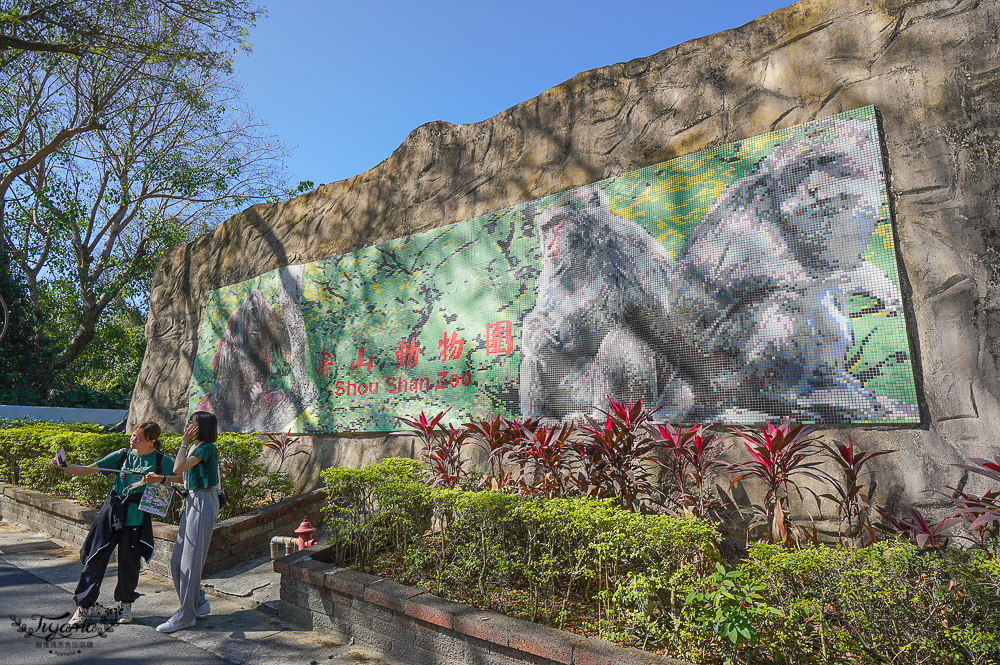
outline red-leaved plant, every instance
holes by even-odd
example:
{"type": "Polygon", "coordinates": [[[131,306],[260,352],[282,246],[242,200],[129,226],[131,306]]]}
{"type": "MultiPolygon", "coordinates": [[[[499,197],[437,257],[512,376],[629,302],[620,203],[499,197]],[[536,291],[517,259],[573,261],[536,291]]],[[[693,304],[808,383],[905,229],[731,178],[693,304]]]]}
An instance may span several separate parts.
{"type": "Polygon", "coordinates": [[[423,441],[421,456],[428,462],[432,479],[432,485],[453,488],[465,484],[469,476],[465,461],[461,455],[461,448],[467,444],[468,430],[458,430],[453,426],[446,428],[440,423],[447,411],[437,413],[429,419],[423,411],[415,418],[397,416],[397,420],[411,428],[410,432],[423,441]]]}
{"type": "Polygon", "coordinates": [[[682,424],[676,428],[665,423],[646,427],[661,451],[661,463],[671,473],[679,495],[678,503],[682,512],[704,518],[712,508],[720,507],[724,504],[705,487],[707,477],[712,470],[725,466],[719,458],[722,452],[721,438],[705,430],[700,423],[686,429],[682,424]]]}
{"type": "Polygon", "coordinates": [[[448,411],[440,412],[429,420],[422,410],[417,418],[409,418],[401,416],[396,416],[397,420],[411,428],[410,431],[416,436],[421,439],[425,448],[429,447],[432,439],[439,424],[448,411]]]}
{"type": "Polygon", "coordinates": [[[521,445],[524,433],[536,432],[540,422],[536,419],[528,419],[521,423],[503,418],[500,414],[491,414],[485,419],[463,423],[463,427],[470,431],[472,438],[484,448],[488,455],[487,459],[488,467],[480,482],[482,486],[495,490],[513,486],[516,480],[513,468],[505,462],[509,453],[521,445]]]}
{"type": "Polygon", "coordinates": [[[467,485],[469,474],[465,466],[466,462],[461,455],[461,449],[468,443],[467,439],[470,433],[467,429],[457,430],[454,426],[450,426],[446,429],[442,427],[432,438],[430,445],[422,454],[429,465],[432,478],[432,485],[453,488],[467,485]]]}
{"type": "MultiPolygon", "coordinates": [[[[980,495],[964,492],[950,486],[944,488],[952,491],[953,496],[943,495],[955,504],[957,509],[951,516],[959,518],[966,522],[968,530],[976,533],[981,546],[986,547],[989,541],[1000,539],[1000,489],[988,491],[980,495]]],[[[952,464],[957,467],[985,477],[1000,483],[1000,455],[996,455],[992,461],[981,458],[969,458],[970,464],[952,464]]]]}
{"type": "Polygon", "coordinates": [[[576,493],[575,467],[578,462],[569,440],[575,428],[570,423],[559,426],[543,426],[533,430],[522,427],[516,446],[505,455],[504,461],[516,466],[516,481],[522,494],[547,498],[568,497],[576,493]]]}
{"type": "Polygon", "coordinates": [[[945,489],[950,490],[952,494],[938,493],[950,502],[955,505],[955,511],[949,516],[958,518],[965,523],[965,528],[970,532],[975,534],[979,546],[984,549],[989,547],[991,542],[996,548],[1000,529],[1000,490],[992,490],[980,495],[965,492],[946,485],[945,489]]]}
{"type": "Polygon", "coordinates": [[[877,540],[875,529],[871,520],[872,506],[867,484],[863,482],[862,476],[865,465],[879,456],[894,453],[896,450],[876,451],[855,451],[852,439],[848,434],[848,443],[835,442],[834,446],[822,444],[831,459],[838,465],[843,480],[830,476],[829,481],[836,493],[822,493],[821,497],[832,502],[837,506],[838,528],[838,538],[842,544],[867,545],[877,540]]]}
{"type": "MultiPolygon", "coordinates": [[[[762,505],[752,505],[750,509],[755,518],[748,527],[748,534],[753,527],[764,523],[768,528],[766,540],[772,543],[781,543],[789,546],[798,544],[798,538],[788,516],[787,502],[790,491],[794,490],[801,499],[802,490],[792,477],[802,476],[821,481],[828,481],[819,467],[822,461],[813,454],[817,451],[817,441],[812,435],[816,428],[805,425],[792,425],[787,422],[781,425],[763,424],[759,431],[752,428],[731,428],[730,432],[741,440],[752,459],[741,463],[725,465],[726,471],[737,475],[731,482],[731,487],[747,476],[755,476],[763,482],[766,492],[762,505]]],[[[819,538],[814,530],[812,537],[815,542],[819,538]]],[[[807,534],[803,526],[800,531],[807,534]]]]}
{"type": "Polygon", "coordinates": [[[291,457],[300,454],[312,455],[306,448],[312,447],[310,444],[300,442],[300,437],[290,437],[290,428],[281,438],[271,435],[267,435],[267,440],[263,442],[264,447],[274,450],[279,458],[278,472],[280,471],[286,460],[291,457]]]}
{"type": "Polygon", "coordinates": [[[909,538],[921,549],[937,550],[945,548],[951,534],[951,527],[960,522],[961,518],[949,517],[935,524],[927,519],[920,510],[909,504],[901,503],[900,506],[909,514],[897,518],[889,512],[881,508],[877,508],[878,513],[882,517],[883,523],[880,528],[884,531],[903,535],[909,538]]]}
{"type": "Polygon", "coordinates": [[[605,417],[603,425],[597,420],[587,417],[587,424],[580,429],[587,434],[587,441],[576,445],[576,449],[582,458],[583,472],[580,482],[583,493],[591,496],[615,498],[622,509],[639,512],[653,496],[655,489],[651,467],[657,462],[655,452],[658,444],[648,435],[646,427],[651,418],[651,412],[644,410],[641,398],[627,408],[608,397],[610,411],[600,411],[605,417]]]}

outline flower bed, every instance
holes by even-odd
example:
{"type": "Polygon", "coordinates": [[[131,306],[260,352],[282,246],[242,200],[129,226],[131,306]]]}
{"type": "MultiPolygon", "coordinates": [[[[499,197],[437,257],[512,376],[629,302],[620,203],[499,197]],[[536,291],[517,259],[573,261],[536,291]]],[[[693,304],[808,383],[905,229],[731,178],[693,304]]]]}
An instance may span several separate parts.
{"type": "Polygon", "coordinates": [[[687,665],[681,661],[615,645],[604,640],[584,637],[442,599],[415,588],[337,566],[328,561],[337,554],[336,548],[299,552],[274,562],[274,569],[281,574],[280,613],[312,629],[330,632],[342,638],[351,639],[405,662],[420,663],[446,662],[455,665],[505,664],[558,665],[687,665]]]}
{"type": "MultiPolygon", "coordinates": [[[[812,545],[793,549],[781,544],[750,544],[748,555],[723,567],[714,524],[694,516],[646,515],[626,511],[612,501],[583,498],[544,499],[511,494],[430,487],[416,460],[392,459],[362,470],[338,468],[324,472],[329,494],[327,530],[337,543],[328,553],[331,564],[309,563],[298,580],[323,587],[334,564],[355,566],[361,573],[376,573],[446,599],[581,631],[580,639],[598,635],[674,657],[709,664],[736,662],[864,665],[890,662],[962,665],[1000,664],[1000,562],[989,549],[925,548],[898,536],[860,547],[812,545]]],[[[289,584],[288,599],[316,613],[330,612],[337,596],[297,596],[305,588],[289,584]]],[[[373,578],[362,577],[366,591],[373,578]]]]}
{"type": "MultiPolygon", "coordinates": [[[[101,434],[98,426],[8,422],[9,427],[0,428],[0,481],[63,498],[74,499],[89,508],[100,508],[110,490],[113,480],[100,473],[76,478],[50,467],[49,461],[60,448],[66,449],[68,463],[86,465],[129,445],[129,435],[117,433],[101,434]]],[[[219,515],[222,520],[252,511],[259,507],[278,502],[291,495],[292,483],[283,473],[268,471],[260,460],[262,441],[253,435],[221,434],[216,443],[219,453],[223,487],[230,500],[219,515]]],[[[178,434],[164,434],[160,437],[164,452],[174,458],[180,439],[178,434]]],[[[179,500],[174,502],[164,521],[176,524],[179,520],[179,500]]]]}
{"type": "MultiPolygon", "coordinates": [[[[89,464],[109,453],[129,445],[129,434],[101,434],[97,426],[14,422],[6,421],[0,429],[0,479],[9,482],[0,482],[0,514],[4,519],[44,531],[53,536],[82,545],[90,525],[111,488],[112,479],[99,474],[75,478],[50,467],[49,461],[61,447],[65,449],[69,463],[89,464]]],[[[291,536],[304,515],[317,527],[323,520],[319,509],[326,495],[322,490],[290,497],[291,482],[283,473],[267,471],[260,460],[262,442],[256,436],[224,434],[218,438],[222,483],[230,499],[214,529],[204,570],[204,575],[211,575],[268,553],[272,536],[291,536]]],[[[149,565],[153,571],[170,577],[169,563],[177,533],[181,500],[175,498],[165,519],[153,522],[155,554],[149,565]]],[[[172,457],[180,440],[179,434],[165,434],[160,437],[165,452],[172,457]]]]}

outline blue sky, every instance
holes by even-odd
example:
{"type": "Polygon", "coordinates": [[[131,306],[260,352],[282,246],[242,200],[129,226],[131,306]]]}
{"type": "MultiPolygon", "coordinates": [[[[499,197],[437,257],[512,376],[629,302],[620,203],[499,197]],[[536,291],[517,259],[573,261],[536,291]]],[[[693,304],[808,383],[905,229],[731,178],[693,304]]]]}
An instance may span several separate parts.
{"type": "Polygon", "coordinates": [[[649,55],[679,43],[745,24],[755,18],[792,3],[788,0],[761,0],[704,2],[646,1],[628,3],[555,0],[509,0],[503,3],[440,1],[345,2],[329,0],[279,0],[271,4],[250,37],[255,46],[253,54],[239,57],[236,63],[247,99],[278,138],[293,151],[288,160],[290,181],[313,180],[317,185],[350,177],[371,168],[389,156],[414,128],[429,121],[442,120],[455,124],[477,122],[528,99],[582,71],[649,55]]]}

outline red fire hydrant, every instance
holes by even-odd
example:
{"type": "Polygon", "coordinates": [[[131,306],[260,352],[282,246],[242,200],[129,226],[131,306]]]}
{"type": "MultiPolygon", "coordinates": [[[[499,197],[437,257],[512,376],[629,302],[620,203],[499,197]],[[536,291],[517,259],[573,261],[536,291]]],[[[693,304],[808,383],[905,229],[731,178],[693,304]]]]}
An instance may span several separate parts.
{"type": "Polygon", "coordinates": [[[311,538],[312,534],[317,530],[311,524],[305,516],[301,523],[294,533],[299,535],[296,541],[296,548],[299,550],[315,545],[318,541],[311,538]]]}

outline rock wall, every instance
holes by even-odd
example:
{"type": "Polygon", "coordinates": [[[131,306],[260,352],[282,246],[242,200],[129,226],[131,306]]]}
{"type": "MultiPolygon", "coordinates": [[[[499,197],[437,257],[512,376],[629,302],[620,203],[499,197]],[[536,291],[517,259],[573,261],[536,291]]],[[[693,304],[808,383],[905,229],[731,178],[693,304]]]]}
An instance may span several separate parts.
{"type": "MultiPolygon", "coordinates": [[[[881,111],[889,160],[891,196],[903,266],[903,287],[912,321],[923,425],[907,429],[849,428],[860,446],[899,449],[883,463],[879,482],[895,497],[921,503],[919,491],[957,480],[958,473],[948,465],[963,458],[995,454],[1000,423],[998,364],[1000,357],[1000,231],[998,210],[1000,135],[1000,1],[803,0],[736,29],[681,44],[651,56],[589,71],[480,123],[457,126],[438,121],[418,127],[388,159],[367,172],[278,204],[261,204],[245,210],[195,242],[172,248],[161,261],[154,278],[147,332],[148,348],[132,401],[131,420],[153,419],[176,431],[182,426],[202,310],[207,292],[287,264],[307,262],[447,224],[682,155],[869,104],[881,111]]],[[[338,439],[342,445],[361,445],[356,439],[338,439]]]]}

